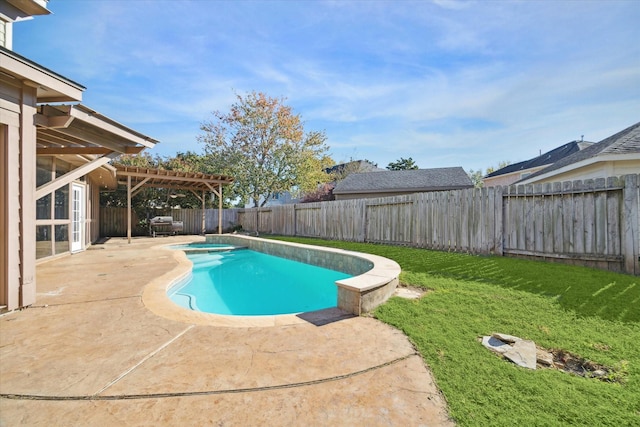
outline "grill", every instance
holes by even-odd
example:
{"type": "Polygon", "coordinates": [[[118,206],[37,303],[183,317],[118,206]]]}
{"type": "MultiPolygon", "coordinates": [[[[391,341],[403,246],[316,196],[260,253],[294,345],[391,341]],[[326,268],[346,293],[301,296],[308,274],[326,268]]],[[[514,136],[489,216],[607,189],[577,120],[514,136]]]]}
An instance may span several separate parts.
{"type": "Polygon", "coordinates": [[[158,216],[151,219],[149,225],[149,231],[151,236],[155,237],[162,234],[167,235],[174,235],[178,233],[183,231],[183,221],[174,221],[172,216],[158,216]]]}

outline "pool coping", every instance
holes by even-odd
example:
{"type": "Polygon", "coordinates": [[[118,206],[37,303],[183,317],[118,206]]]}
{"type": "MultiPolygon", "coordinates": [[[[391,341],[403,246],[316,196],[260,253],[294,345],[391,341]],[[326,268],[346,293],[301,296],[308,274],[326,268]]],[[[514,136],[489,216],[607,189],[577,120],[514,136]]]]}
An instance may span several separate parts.
{"type": "Polygon", "coordinates": [[[142,295],[142,303],[156,315],[176,321],[190,324],[235,327],[264,327],[284,325],[290,325],[313,322],[325,322],[351,315],[358,315],[370,311],[390,297],[397,287],[400,268],[396,262],[380,256],[358,252],[295,243],[270,240],[238,235],[207,235],[206,242],[216,239],[231,239],[247,243],[243,246],[250,248],[257,243],[287,246],[310,251],[332,253],[338,256],[351,257],[367,261],[374,265],[371,269],[353,277],[337,281],[338,291],[338,308],[312,312],[277,315],[253,316],[239,316],[223,315],[193,311],[178,305],[171,301],[167,294],[170,289],[191,274],[192,266],[184,251],[170,248],[172,245],[160,245],[156,247],[170,252],[178,265],[175,269],[151,281],[144,289],[142,295]]]}

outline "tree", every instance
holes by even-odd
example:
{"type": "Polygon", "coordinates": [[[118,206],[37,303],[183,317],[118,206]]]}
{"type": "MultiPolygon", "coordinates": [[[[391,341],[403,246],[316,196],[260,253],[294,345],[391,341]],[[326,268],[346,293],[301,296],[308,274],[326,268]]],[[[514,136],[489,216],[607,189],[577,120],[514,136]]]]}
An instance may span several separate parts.
{"type": "Polygon", "coordinates": [[[467,173],[473,184],[475,188],[482,188],[483,186],[483,177],[482,170],[480,169],[475,171],[471,168],[467,173]]]}
{"type": "Polygon", "coordinates": [[[507,166],[511,164],[511,162],[509,161],[500,161],[497,167],[491,166],[486,169],[486,175],[490,174],[507,166]]]}
{"type": "Polygon", "coordinates": [[[325,183],[319,185],[314,191],[308,192],[302,197],[301,203],[310,203],[314,202],[331,201],[336,199],[333,195],[334,183],[325,183]]]}
{"type": "Polygon", "coordinates": [[[292,108],[284,104],[285,99],[272,98],[262,93],[252,92],[244,96],[236,94],[236,102],[232,105],[229,113],[213,112],[214,119],[201,124],[202,134],[198,136],[198,140],[205,145],[205,152],[208,156],[207,161],[221,173],[234,177],[233,191],[243,204],[252,200],[255,207],[263,206],[276,194],[287,191],[297,193],[313,190],[322,179],[322,168],[318,169],[327,158],[324,154],[328,149],[324,132],[313,131],[305,132],[301,118],[298,114],[294,114],[292,108]]]}
{"type": "Polygon", "coordinates": [[[355,160],[352,157],[348,162],[342,163],[338,165],[334,165],[326,170],[329,175],[331,180],[336,183],[342,180],[352,173],[359,173],[370,172],[378,169],[378,165],[366,159],[360,160],[355,160]]]}
{"type": "Polygon", "coordinates": [[[497,170],[501,169],[509,165],[510,165],[510,161],[500,161],[497,167],[491,166],[487,168],[485,174],[482,173],[482,169],[475,170],[471,169],[467,172],[468,175],[471,180],[476,188],[482,188],[484,183],[483,182],[483,177],[492,173],[497,170]]]}
{"type": "Polygon", "coordinates": [[[402,170],[415,170],[420,168],[415,164],[414,160],[410,157],[406,159],[401,157],[398,161],[389,163],[386,169],[395,171],[402,170]]]}

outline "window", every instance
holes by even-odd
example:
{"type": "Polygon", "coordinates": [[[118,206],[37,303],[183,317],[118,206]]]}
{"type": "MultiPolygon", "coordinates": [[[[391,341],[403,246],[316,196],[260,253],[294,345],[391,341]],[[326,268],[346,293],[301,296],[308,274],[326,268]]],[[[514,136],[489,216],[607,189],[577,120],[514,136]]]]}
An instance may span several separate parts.
{"type": "Polygon", "coordinates": [[[36,188],[48,182],[52,181],[53,159],[52,157],[47,156],[45,157],[37,157],[36,165],[37,169],[36,176],[36,188]]]}
{"type": "MultiPolygon", "coordinates": [[[[69,231],[70,227],[70,184],[57,189],[54,193],[47,194],[36,201],[36,258],[38,259],[70,251],[69,231]]],[[[38,156],[36,162],[36,187],[41,186],[69,172],[73,168],[70,164],[62,160],[48,156],[38,156]]]]}
{"type": "Polygon", "coordinates": [[[11,46],[8,46],[8,28],[9,24],[5,21],[1,19],[0,20],[0,46],[4,47],[11,50],[11,46]]]}
{"type": "Polygon", "coordinates": [[[36,259],[47,257],[53,255],[52,239],[52,235],[51,231],[52,227],[51,225],[36,225],[36,259]]]}
{"type": "Polygon", "coordinates": [[[36,220],[47,219],[51,219],[51,194],[47,194],[46,196],[42,197],[36,201],[36,220]]]}
{"type": "Polygon", "coordinates": [[[69,219],[69,186],[67,185],[55,191],[55,212],[54,219],[69,219]]]}
{"type": "Polygon", "coordinates": [[[70,247],[69,244],[69,224],[63,224],[54,226],[55,236],[55,253],[59,253],[68,252],[70,247]]]}

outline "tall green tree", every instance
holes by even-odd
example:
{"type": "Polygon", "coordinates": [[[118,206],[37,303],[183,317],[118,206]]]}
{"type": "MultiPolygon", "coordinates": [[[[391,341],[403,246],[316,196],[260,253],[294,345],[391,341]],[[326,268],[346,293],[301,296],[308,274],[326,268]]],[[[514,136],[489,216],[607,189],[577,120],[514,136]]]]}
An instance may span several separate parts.
{"type": "Polygon", "coordinates": [[[483,176],[482,171],[481,169],[477,170],[470,169],[467,173],[467,174],[471,180],[475,188],[482,188],[484,184],[483,183],[483,176]]]}
{"type": "Polygon", "coordinates": [[[482,173],[482,169],[475,170],[471,169],[466,173],[470,178],[476,188],[482,188],[484,184],[483,177],[490,174],[495,171],[503,168],[511,164],[510,161],[500,161],[497,167],[491,166],[487,168],[485,174],[482,173]]]}
{"type": "Polygon", "coordinates": [[[486,175],[487,175],[505,167],[511,164],[511,162],[509,161],[500,161],[497,166],[498,167],[491,166],[486,169],[486,175]]]}
{"type": "Polygon", "coordinates": [[[406,159],[401,157],[400,159],[395,162],[390,162],[386,168],[389,170],[395,170],[393,171],[402,170],[415,170],[420,168],[415,164],[414,160],[410,157],[406,159]]]}
{"type": "Polygon", "coordinates": [[[251,200],[256,207],[265,205],[274,195],[287,191],[297,194],[312,190],[318,183],[326,181],[322,175],[322,164],[328,162],[326,154],[328,149],[324,132],[316,131],[305,131],[300,115],[294,113],[291,107],[287,106],[284,98],[272,98],[263,93],[254,91],[245,95],[236,94],[236,100],[228,113],[217,111],[213,113],[213,120],[201,123],[202,134],[197,139],[204,144],[208,162],[221,173],[234,177],[233,191],[243,204],[251,200]]]}

